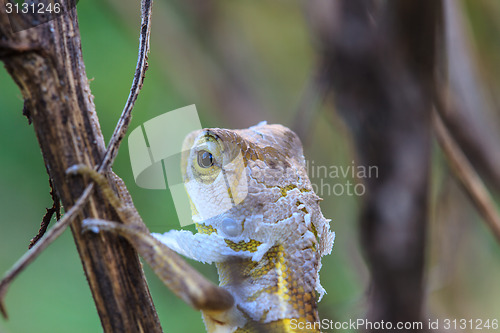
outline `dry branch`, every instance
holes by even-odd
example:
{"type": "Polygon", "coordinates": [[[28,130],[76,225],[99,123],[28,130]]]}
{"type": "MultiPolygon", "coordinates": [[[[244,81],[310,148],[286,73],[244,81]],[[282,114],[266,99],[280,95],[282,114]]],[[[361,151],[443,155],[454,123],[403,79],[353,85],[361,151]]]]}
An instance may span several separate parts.
{"type": "MultiPolygon", "coordinates": [[[[70,213],[78,198],[83,207],[75,222],[71,224],[73,234],[102,324],[104,332],[161,332],[160,324],[151,299],[138,256],[130,244],[113,234],[103,233],[98,235],[82,234],[80,223],[83,217],[117,220],[117,214],[97,192],[93,197],[89,195],[92,188],[86,180],[77,177],[67,178],[65,172],[72,165],[83,164],[93,167],[100,165],[105,155],[105,147],[91,95],[81,54],[81,47],[76,12],[73,1],[63,4],[64,15],[31,29],[14,33],[11,28],[9,18],[5,12],[5,0],[0,0],[0,57],[8,71],[20,88],[25,100],[25,106],[37,136],[50,177],[64,206],[70,213]]],[[[45,235],[55,237],[71,220],[72,214],[68,214],[45,235]]],[[[111,163],[118,146],[112,143],[113,150],[107,155],[106,163],[111,163]]],[[[46,244],[42,239],[31,251],[46,244]]],[[[115,142],[119,143],[125,132],[120,132],[115,142]]],[[[138,82],[139,88],[143,77],[143,69],[138,82]]],[[[29,257],[38,252],[27,252],[29,257]]],[[[142,30],[150,28],[143,25],[142,30]]]]}

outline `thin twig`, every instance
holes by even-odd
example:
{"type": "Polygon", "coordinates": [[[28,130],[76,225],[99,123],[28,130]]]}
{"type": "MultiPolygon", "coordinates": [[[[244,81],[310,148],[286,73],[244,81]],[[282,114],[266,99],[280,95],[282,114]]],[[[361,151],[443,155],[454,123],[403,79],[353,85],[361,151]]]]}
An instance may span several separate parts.
{"type": "Polygon", "coordinates": [[[475,205],[480,214],[481,214],[496,237],[500,242],[500,216],[496,210],[495,205],[487,189],[475,170],[445,126],[440,116],[437,112],[433,112],[433,123],[438,139],[451,167],[454,170],[457,177],[462,184],[475,205]]]}
{"type": "Polygon", "coordinates": [[[148,57],[151,26],[152,0],[143,0],[141,5],[142,11],[142,17],[139,49],[137,65],[131,89],[126,103],[110,141],[106,152],[102,162],[98,170],[100,172],[107,170],[114,160],[117,154],[120,145],[126,133],[131,120],[131,113],[143,84],[145,73],[148,67],[147,61],[148,57]]]}
{"type": "MultiPolygon", "coordinates": [[[[104,157],[98,169],[100,173],[105,172],[113,162],[116,156],[119,146],[125,135],[131,119],[131,112],[143,84],[147,67],[147,57],[149,50],[149,45],[151,26],[152,0],[142,0],[142,16],[140,39],[140,44],[136,69],[131,89],[126,103],[104,156],[104,157]]],[[[49,245],[58,238],[81,210],[89,198],[94,185],[90,183],[72,207],[46,234],[40,241],[21,257],[5,275],[0,282],[0,313],[7,319],[7,313],[3,303],[3,299],[10,284],[15,278],[22,271],[49,245]]]]}
{"type": "Polygon", "coordinates": [[[93,183],[88,185],[83,193],[67,213],[48,231],[40,242],[38,242],[15,263],[0,282],[0,312],[6,319],[8,316],[6,310],[3,304],[3,299],[10,284],[18,274],[24,270],[42,251],[63,233],[66,228],[81,210],[86,203],[90,196],[90,194],[93,188],[93,183]]]}

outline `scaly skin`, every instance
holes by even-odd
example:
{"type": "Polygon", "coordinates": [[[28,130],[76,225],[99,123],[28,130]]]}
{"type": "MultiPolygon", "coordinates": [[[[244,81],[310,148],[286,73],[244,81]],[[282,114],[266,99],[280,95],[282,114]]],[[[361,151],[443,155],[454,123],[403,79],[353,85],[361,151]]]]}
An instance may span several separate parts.
{"type": "Polygon", "coordinates": [[[245,130],[209,129],[193,132],[185,139],[182,168],[186,188],[192,203],[193,218],[199,232],[195,235],[187,231],[171,231],[163,235],[154,235],[161,241],[179,253],[196,260],[216,264],[219,274],[221,286],[229,291],[235,299],[235,305],[231,311],[203,313],[207,331],[213,333],[231,332],[246,333],[269,332],[276,333],[299,332],[320,332],[316,330],[293,330],[290,322],[312,323],[319,322],[316,301],[325,293],[319,282],[320,258],[331,251],[335,234],[329,230],[329,220],[324,219],[319,206],[320,198],[314,193],[306,171],[301,143],[295,133],[280,125],[260,124],[245,130]]]}

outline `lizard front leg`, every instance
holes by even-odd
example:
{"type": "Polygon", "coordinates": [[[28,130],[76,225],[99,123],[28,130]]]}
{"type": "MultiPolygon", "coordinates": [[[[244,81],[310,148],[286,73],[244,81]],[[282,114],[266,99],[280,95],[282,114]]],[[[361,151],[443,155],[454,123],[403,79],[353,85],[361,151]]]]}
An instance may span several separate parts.
{"type": "Polygon", "coordinates": [[[124,237],[130,242],[145,261],[149,264],[156,274],[164,283],[170,289],[180,298],[195,309],[217,312],[223,311],[231,308],[234,303],[232,296],[224,290],[216,286],[205,278],[197,271],[190,266],[176,253],[150,234],[139,227],[132,225],[125,225],[121,223],[96,219],[85,219],[82,226],[84,232],[92,232],[97,233],[102,231],[113,232],[124,237]]]}
{"type": "Polygon", "coordinates": [[[96,219],[87,219],[83,221],[82,232],[99,232],[103,231],[112,232],[124,237],[132,244],[137,251],[152,268],[158,277],[179,297],[195,309],[209,311],[215,316],[222,314],[226,315],[227,310],[232,308],[234,303],[233,297],[226,291],[216,286],[191,267],[177,254],[150,234],[139,215],[131,208],[130,203],[124,203],[118,198],[105,177],[87,166],[78,165],[70,168],[67,172],[72,175],[87,175],[97,184],[103,196],[115,209],[117,213],[127,224],[96,219]]]}

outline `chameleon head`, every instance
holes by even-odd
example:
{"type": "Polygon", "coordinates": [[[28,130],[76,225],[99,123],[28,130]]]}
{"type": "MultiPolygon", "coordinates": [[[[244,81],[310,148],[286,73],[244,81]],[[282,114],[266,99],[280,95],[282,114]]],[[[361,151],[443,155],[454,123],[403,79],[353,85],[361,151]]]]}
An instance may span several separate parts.
{"type": "Polygon", "coordinates": [[[216,224],[231,231],[227,235],[236,235],[229,219],[241,224],[241,228],[245,229],[245,219],[252,217],[254,226],[266,215],[275,222],[280,216],[271,216],[275,213],[287,212],[287,202],[276,202],[280,197],[285,196],[289,190],[312,191],[305,167],[305,162],[300,141],[296,135],[284,126],[260,124],[247,129],[239,130],[230,130],[217,128],[194,131],[187,136],[183,143],[181,168],[186,189],[190,198],[194,223],[216,224]]]}

